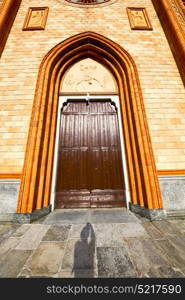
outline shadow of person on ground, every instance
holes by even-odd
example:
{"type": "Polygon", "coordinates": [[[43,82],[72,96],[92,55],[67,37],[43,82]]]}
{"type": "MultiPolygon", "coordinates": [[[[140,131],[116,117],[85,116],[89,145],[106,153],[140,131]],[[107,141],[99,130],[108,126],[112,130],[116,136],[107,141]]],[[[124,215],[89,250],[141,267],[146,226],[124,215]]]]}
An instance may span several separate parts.
{"type": "Polygon", "coordinates": [[[81,240],[80,240],[75,244],[74,253],[74,261],[73,268],[72,272],[74,272],[74,277],[94,277],[94,265],[95,245],[95,235],[94,230],[91,224],[87,223],[83,228],[80,234],[80,236],[81,240]]]}

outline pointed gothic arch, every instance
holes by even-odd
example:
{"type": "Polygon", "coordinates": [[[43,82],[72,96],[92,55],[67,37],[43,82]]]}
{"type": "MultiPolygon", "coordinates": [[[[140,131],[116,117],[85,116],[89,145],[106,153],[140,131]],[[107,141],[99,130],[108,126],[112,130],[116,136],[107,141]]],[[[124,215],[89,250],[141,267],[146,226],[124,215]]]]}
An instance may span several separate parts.
{"type": "Polygon", "coordinates": [[[117,82],[119,89],[119,95],[121,107],[122,119],[130,187],[132,204],[149,209],[162,209],[162,202],[152,148],[149,133],[141,90],[136,66],[131,56],[122,48],[118,44],[99,34],[92,32],[85,32],[69,38],[56,46],[46,55],[41,64],[38,77],[33,107],[26,152],[17,210],[18,213],[30,213],[34,211],[49,206],[52,172],[56,125],[59,86],[61,79],[65,72],[71,65],[80,60],[89,57],[99,62],[104,65],[111,71],[117,82]]]}

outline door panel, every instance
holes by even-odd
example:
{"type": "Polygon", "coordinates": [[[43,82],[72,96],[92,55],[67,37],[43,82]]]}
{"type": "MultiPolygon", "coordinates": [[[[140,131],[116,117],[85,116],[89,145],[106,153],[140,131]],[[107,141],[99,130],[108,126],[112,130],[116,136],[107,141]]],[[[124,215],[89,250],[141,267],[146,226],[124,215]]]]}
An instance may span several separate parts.
{"type": "Polygon", "coordinates": [[[92,102],[88,104],[85,102],[69,102],[64,108],[61,117],[60,140],[58,159],[57,181],[56,202],[55,208],[68,207],[108,207],[125,206],[124,182],[122,166],[121,152],[117,113],[115,106],[108,102],[92,102]]]}

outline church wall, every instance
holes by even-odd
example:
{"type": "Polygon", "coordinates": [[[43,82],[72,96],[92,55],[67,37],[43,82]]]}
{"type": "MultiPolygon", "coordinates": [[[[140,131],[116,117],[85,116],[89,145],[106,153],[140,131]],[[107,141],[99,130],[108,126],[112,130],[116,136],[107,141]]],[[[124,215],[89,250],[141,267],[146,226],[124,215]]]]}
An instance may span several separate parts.
{"type": "Polygon", "coordinates": [[[152,1],[146,0],[131,0],[127,1],[119,0],[111,4],[89,8],[83,8],[71,5],[63,0],[23,0],[6,44],[0,63],[1,72],[0,81],[0,173],[21,173],[23,164],[33,100],[39,66],[46,53],[54,46],[72,35],[87,31],[93,31],[105,36],[121,45],[133,58],[138,68],[147,116],[154,153],[158,170],[177,169],[185,169],[185,91],[176,65],[164,33],[153,6],[152,1]],[[22,31],[27,11],[30,6],[35,7],[49,6],[49,12],[45,30],[29,31],[22,31]],[[153,29],[149,31],[139,30],[131,30],[126,9],[128,7],[146,7],[153,29]]]}

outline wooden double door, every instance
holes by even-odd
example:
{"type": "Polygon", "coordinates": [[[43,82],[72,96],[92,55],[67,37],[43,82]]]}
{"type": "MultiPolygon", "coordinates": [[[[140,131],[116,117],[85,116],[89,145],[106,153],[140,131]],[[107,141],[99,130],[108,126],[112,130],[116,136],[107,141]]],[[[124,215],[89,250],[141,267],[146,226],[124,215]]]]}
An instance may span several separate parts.
{"type": "Polygon", "coordinates": [[[57,174],[56,189],[55,208],[69,208],[92,207],[118,207],[125,206],[125,193],[121,154],[121,150],[118,123],[118,117],[116,107],[109,101],[103,101],[99,102],[95,101],[88,102],[82,101],[73,101],[65,103],[61,113],[61,119],[59,141],[57,174]]]}

